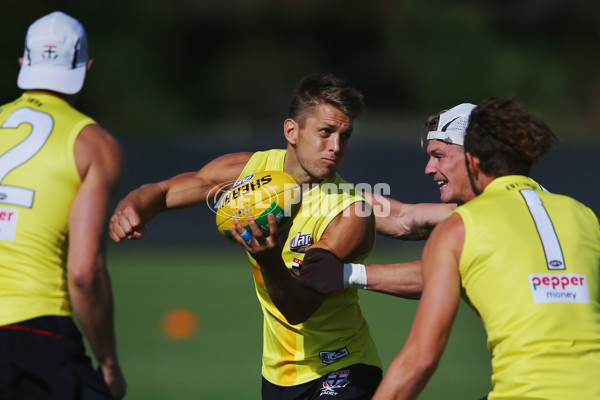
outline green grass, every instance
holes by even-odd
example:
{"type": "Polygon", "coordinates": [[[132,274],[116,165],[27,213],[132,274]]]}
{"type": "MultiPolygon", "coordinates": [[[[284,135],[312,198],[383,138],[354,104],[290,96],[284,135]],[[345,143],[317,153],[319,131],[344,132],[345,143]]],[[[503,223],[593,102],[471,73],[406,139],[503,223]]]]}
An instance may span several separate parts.
{"type": "MultiPolygon", "coordinates": [[[[243,251],[230,242],[221,246],[199,245],[194,247],[150,246],[140,241],[110,246],[109,263],[115,297],[117,334],[120,357],[129,385],[127,400],[176,399],[260,399],[262,315],[254,290],[250,267],[243,251]],[[175,340],[167,337],[161,329],[161,319],[170,309],[187,308],[200,316],[200,330],[191,338],[175,340]]],[[[437,371],[420,398],[425,399],[477,399],[485,395],[490,387],[490,368],[484,333],[478,317],[463,302],[448,345],[437,371]]],[[[362,291],[360,302],[385,367],[390,363],[405,341],[418,303],[380,294],[362,291]]],[[[412,259],[419,256],[414,250],[402,251],[403,243],[398,243],[398,249],[375,249],[369,262],[388,262],[412,259]]]]}

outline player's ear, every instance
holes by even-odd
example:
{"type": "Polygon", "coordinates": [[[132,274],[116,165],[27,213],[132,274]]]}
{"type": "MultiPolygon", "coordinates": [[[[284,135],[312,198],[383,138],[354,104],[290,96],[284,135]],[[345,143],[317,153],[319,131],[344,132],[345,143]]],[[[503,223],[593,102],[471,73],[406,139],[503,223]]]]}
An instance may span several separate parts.
{"type": "Polygon", "coordinates": [[[23,57],[19,57],[18,60],[19,66],[22,66],[23,61],[23,57]]]}
{"type": "Polygon", "coordinates": [[[298,130],[299,128],[297,122],[290,118],[287,118],[284,122],[284,134],[289,144],[295,145],[297,141],[298,130]]]}
{"type": "Polygon", "coordinates": [[[481,171],[480,166],[480,158],[477,156],[475,156],[468,152],[465,152],[465,158],[467,173],[471,186],[473,192],[476,196],[480,195],[483,191],[486,185],[486,174],[481,171]]]}
{"type": "Polygon", "coordinates": [[[475,178],[479,175],[480,171],[479,167],[480,161],[479,157],[475,156],[468,152],[465,152],[466,161],[469,169],[475,178]]]}

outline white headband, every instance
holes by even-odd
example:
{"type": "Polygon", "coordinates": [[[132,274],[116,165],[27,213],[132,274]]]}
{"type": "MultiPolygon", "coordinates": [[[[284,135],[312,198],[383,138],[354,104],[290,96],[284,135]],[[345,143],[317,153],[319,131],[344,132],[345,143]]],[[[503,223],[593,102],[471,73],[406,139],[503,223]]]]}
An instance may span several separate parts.
{"type": "Polygon", "coordinates": [[[438,131],[429,131],[427,135],[427,140],[440,140],[451,144],[464,145],[464,138],[468,124],[470,113],[477,106],[470,103],[462,103],[439,115],[438,131]]]}

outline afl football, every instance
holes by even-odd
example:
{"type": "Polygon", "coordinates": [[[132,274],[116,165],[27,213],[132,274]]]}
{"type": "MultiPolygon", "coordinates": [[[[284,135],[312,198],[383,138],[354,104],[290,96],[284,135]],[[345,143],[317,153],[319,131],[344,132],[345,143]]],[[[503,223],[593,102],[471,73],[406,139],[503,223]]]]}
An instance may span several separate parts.
{"type": "Polygon", "coordinates": [[[253,215],[258,226],[264,235],[268,236],[270,232],[267,216],[271,213],[275,216],[279,232],[288,228],[301,207],[302,189],[293,176],[282,171],[264,171],[249,175],[239,180],[226,192],[222,195],[217,204],[216,215],[216,224],[219,232],[230,240],[234,240],[229,230],[230,225],[235,227],[233,220],[237,218],[247,231],[251,233],[247,218],[249,214],[253,215]]]}

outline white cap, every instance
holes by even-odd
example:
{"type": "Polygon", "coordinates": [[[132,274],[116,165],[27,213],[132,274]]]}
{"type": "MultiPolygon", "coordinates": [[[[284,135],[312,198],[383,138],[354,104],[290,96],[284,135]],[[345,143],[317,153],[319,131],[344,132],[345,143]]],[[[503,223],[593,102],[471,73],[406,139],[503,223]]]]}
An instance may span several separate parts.
{"type": "Polygon", "coordinates": [[[27,32],[23,60],[17,82],[19,89],[42,89],[54,91],[65,94],[75,94],[81,90],[85,78],[88,59],[87,48],[87,38],[83,26],[75,19],[61,12],[56,11],[41,18],[31,24],[27,32]]]}
{"type": "Polygon", "coordinates": [[[470,115],[471,111],[477,106],[470,103],[462,103],[440,114],[438,126],[438,130],[434,131],[428,131],[427,140],[437,139],[452,144],[463,146],[470,115]]]}

